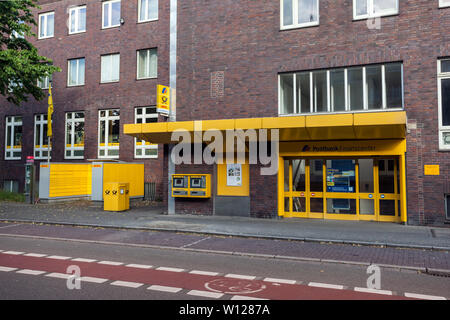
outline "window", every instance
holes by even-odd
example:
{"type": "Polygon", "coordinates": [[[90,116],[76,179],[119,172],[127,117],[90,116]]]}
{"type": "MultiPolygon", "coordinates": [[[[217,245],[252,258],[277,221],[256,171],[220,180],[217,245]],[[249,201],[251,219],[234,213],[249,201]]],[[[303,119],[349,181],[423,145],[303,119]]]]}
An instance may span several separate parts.
{"type": "Polygon", "coordinates": [[[446,7],[450,7],[450,0],[439,0],[439,7],[442,8],[446,7]]]}
{"type": "Polygon", "coordinates": [[[439,115],[439,143],[440,149],[446,150],[450,150],[450,59],[443,59],[438,61],[438,93],[439,115]]]}
{"type": "Polygon", "coordinates": [[[66,114],[66,119],[65,128],[66,126],[65,135],[65,159],[84,159],[84,129],[85,117],[84,112],[70,112],[66,114]]]}
{"type": "Polygon", "coordinates": [[[448,194],[446,195],[445,196],[445,205],[446,219],[449,220],[450,220],[450,195],[448,194]]]}
{"type": "Polygon", "coordinates": [[[120,54],[109,54],[111,55],[107,55],[101,56],[101,82],[104,83],[111,82],[115,82],[119,81],[120,65],[120,54]]]}
{"type": "Polygon", "coordinates": [[[47,12],[49,13],[44,13],[39,15],[39,39],[49,38],[54,36],[54,12],[47,12]]]}
{"type": "Polygon", "coordinates": [[[312,71],[296,73],[279,74],[279,114],[339,112],[392,109],[403,109],[402,63],[389,63],[379,65],[312,71]]]}
{"type": "Polygon", "coordinates": [[[119,158],[119,150],[120,128],[120,109],[113,109],[111,110],[99,110],[99,137],[98,141],[99,145],[98,152],[98,158],[119,158]]]}
{"type": "MultiPolygon", "coordinates": [[[[135,137],[135,158],[158,158],[158,145],[142,140],[137,140],[135,137]]],[[[158,114],[156,111],[156,107],[139,107],[135,108],[135,123],[147,123],[158,122],[158,114]]]]}
{"type": "Polygon", "coordinates": [[[281,29],[287,29],[305,27],[317,25],[319,24],[319,0],[281,0],[281,15],[280,19],[281,23],[281,29]]]}
{"type": "Polygon", "coordinates": [[[73,86],[84,85],[85,77],[85,59],[83,58],[77,58],[79,59],[74,59],[68,60],[68,86],[73,86]]]}
{"type": "Polygon", "coordinates": [[[156,20],[158,19],[158,0],[137,0],[139,8],[138,9],[139,14],[138,15],[138,22],[142,22],[156,20]]]}
{"type": "Polygon", "coordinates": [[[153,49],[137,50],[137,79],[153,78],[157,78],[157,49],[153,49]]]}
{"type": "Polygon", "coordinates": [[[353,0],[353,15],[354,19],[363,19],[384,16],[398,14],[399,10],[399,5],[398,0],[353,0]]]}
{"type": "Polygon", "coordinates": [[[121,4],[120,0],[113,0],[111,1],[106,1],[102,3],[103,12],[102,17],[102,28],[108,28],[120,26],[121,10],[121,4]]]}
{"type": "Polygon", "coordinates": [[[6,128],[5,155],[5,160],[20,160],[22,155],[22,117],[18,116],[6,116],[6,128]]]}
{"type": "MultiPolygon", "coordinates": [[[[47,159],[48,155],[48,147],[47,124],[47,114],[41,114],[35,115],[34,134],[35,138],[34,155],[35,159],[47,159]]],[[[51,152],[51,145],[50,150],[51,152]]]]}
{"type": "Polygon", "coordinates": [[[86,6],[77,6],[79,7],[70,8],[69,15],[69,34],[74,34],[84,32],[86,31],[86,6]]]}
{"type": "Polygon", "coordinates": [[[3,180],[3,191],[9,192],[13,192],[18,193],[19,191],[19,181],[17,180],[3,180]]]}

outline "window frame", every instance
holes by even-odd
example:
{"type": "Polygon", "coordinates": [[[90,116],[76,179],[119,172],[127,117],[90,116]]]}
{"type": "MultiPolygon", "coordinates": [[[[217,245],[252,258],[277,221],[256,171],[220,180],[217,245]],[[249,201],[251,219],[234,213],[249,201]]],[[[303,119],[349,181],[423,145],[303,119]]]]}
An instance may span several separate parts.
{"type": "Polygon", "coordinates": [[[109,0],[107,1],[103,1],[102,4],[102,29],[107,29],[111,28],[120,27],[121,23],[120,22],[122,15],[121,10],[122,12],[121,0],[109,0]],[[115,25],[112,25],[112,20],[111,22],[112,14],[112,3],[115,3],[118,2],[120,3],[120,14],[119,23],[115,25]],[[104,16],[105,12],[105,8],[106,4],[109,4],[108,12],[109,20],[110,24],[107,26],[105,26],[104,16]]]}
{"type": "Polygon", "coordinates": [[[69,8],[69,13],[68,30],[69,32],[68,33],[69,35],[82,33],[86,32],[87,26],[86,22],[87,18],[87,9],[86,5],[79,5],[81,6],[77,6],[69,8]],[[85,21],[85,29],[80,31],[81,30],[78,30],[79,25],[78,24],[79,20],[79,16],[81,8],[86,10],[85,21]],[[72,13],[75,12],[75,30],[77,31],[72,32],[71,29],[72,13]]]}
{"type": "Polygon", "coordinates": [[[100,78],[100,83],[110,83],[119,82],[120,80],[120,53],[113,53],[109,54],[101,55],[100,60],[100,73],[101,71],[100,78]],[[103,59],[109,58],[110,60],[109,66],[111,69],[111,74],[112,76],[113,64],[113,60],[112,56],[114,56],[117,55],[118,57],[118,79],[114,80],[111,77],[111,80],[103,80],[102,78],[103,72],[102,68],[103,64],[103,59]]]}
{"type": "Polygon", "coordinates": [[[111,143],[111,146],[108,141],[109,131],[109,121],[119,120],[119,130],[120,130],[120,108],[114,108],[112,109],[103,109],[98,111],[98,150],[97,154],[99,159],[118,159],[120,154],[114,155],[108,155],[108,151],[115,150],[120,151],[120,131],[119,132],[119,143],[111,143]],[[101,121],[105,121],[105,138],[102,146],[101,139],[101,121]],[[118,111],[119,115],[115,116],[110,116],[109,113],[111,111],[118,111]],[[105,116],[101,116],[101,112],[105,112],[105,116]],[[100,151],[104,151],[104,155],[100,155],[100,151]]]}
{"type": "Polygon", "coordinates": [[[443,133],[450,133],[450,126],[444,126],[442,122],[443,122],[442,107],[442,80],[450,79],[450,72],[441,72],[441,61],[450,61],[450,58],[441,58],[443,59],[438,59],[437,68],[438,91],[438,119],[439,123],[438,127],[439,137],[439,151],[450,151],[450,144],[445,146],[443,139],[443,133]]]}
{"type": "MultiPolygon", "coordinates": [[[[82,145],[77,145],[74,143],[75,139],[75,123],[81,122],[85,123],[85,111],[74,111],[72,112],[65,112],[65,128],[64,133],[65,137],[65,141],[64,158],[67,159],[84,159],[84,137],[82,145]],[[67,141],[67,135],[68,123],[72,123],[70,135],[71,142],[67,141]],[[83,156],[75,156],[75,151],[83,151],[83,156]],[[75,115],[77,113],[83,113],[83,118],[76,118],[75,115]],[[70,153],[69,157],[67,154],[68,150],[70,153]],[[68,117],[69,113],[71,116],[70,118],[68,117]]],[[[85,128],[84,130],[83,137],[85,134],[85,128]]]]}
{"type": "MultiPolygon", "coordinates": [[[[157,7],[156,18],[150,19],[147,16],[147,18],[142,20],[140,19],[141,15],[140,13],[141,11],[141,0],[137,0],[138,4],[138,17],[137,22],[139,23],[143,23],[153,21],[157,21],[159,18],[159,0],[157,0],[157,7]]],[[[147,9],[148,8],[148,4],[150,0],[145,0],[146,4],[147,9]]],[[[145,13],[146,17],[148,14],[148,10],[145,10],[146,14],[145,13]]]]}
{"type": "Polygon", "coordinates": [[[450,7],[450,1],[448,0],[446,0],[448,2],[444,2],[445,0],[439,0],[439,8],[446,8],[450,7]]]}
{"type": "Polygon", "coordinates": [[[141,49],[136,51],[136,59],[137,63],[136,64],[137,67],[136,72],[136,78],[137,80],[148,79],[156,79],[158,76],[158,52],[157,48],[149,48],[147,49],[141,49]],[[140,65],[139,58],[139,53],[142,51],[147,51],[147,64],[146,68],[149,74],[150,74],[150,60],[151,52],[153,49],[156,53],[156,76],[139,77],[139,69],[140,65]]]}
{"type": "MultiPolygon", "coordinates": [[[[143,140],[139,140],[139,142],[137,138],[134,138],[134,158],[140,159],[147,158],[158,158],[158,144],[152,144],[143,140]],[[145,155],[145,150],[156,150],[156,155],[145,155]],[[142,154],[140,155],[137,154],[137,150],[142,150],[142,154]]],[[[158,115],[156,106],[145,106],[143,107],[135,107],[134,109],[135,119],[135,123],[139,123],[136,121],[141,118],[142,122],[140,123],[148,123],[144,120],[149,119],[156,119],[158,122],[158,115]],[[146,109],[149,108],[155,109],[155,113],[146,114],[146,109]],[[142,114],[138,114],[138,109],[142,109],[142,114]]]]}
{"type": "Polygon", "coordinates": [[[23,116],[6,116],[5,119],[5,160],[22,160],[22,148],[23,126],[23,116]],[[22,132],[21,141],[20,145],[14,145],[14,141],[15,131],[18,126],[22,126],[22,132]],[[11,127],[10,145],[8,148],[8,127],[11,127]],[[20,156],[14,156],[14,152],[20,152],[20,156]],[[21,118],[19,119],[16,118],[21,118]]]}
{"type": "Polygon", "coordinates": [[[373,7],[374,9],[373,1],[375,0],[366,0],[367,2],[367,13],[363,15],[357,15],[356,10],[356,1],[359,1],[357,0],[353,0],[353,19],[354,21],[367,19],[397,15],[399,14],[399,0],[396,0],[396,8],[382,13],[373,13],[373,7]]]}
{"type": "Polygon", "coordinates": [[[55,23],[55,12],[53,11],[49,11],[51,12],[47,12],[38,14],[38,39],[45,39],[54,37],[55,31],[55,27],[54,29],[55,23]],[[48,17],[49,15],[53,15],[53,34],[49,36],[50,35],[41,36],[41,30],[43,27],[41,24],[41,17],[45,17],[45,29],[45,34],[47,34],[48,30],[48,17]]]}
{"type": "Polygon", "coordinates": [[[75,58],[66,60],[68,61],[67,66],[68,66],[67,75],[67,86],[70,87],[84,86],[85,85],[86,77],[85,68],[86,70],[86,59],[83,57],[79,58],[75,58]],[[77,62],[77,66],[76,71],[77,69],[77,76],[76,74],[77,79],[77,83],[75,84],[70,84],[70,80],[71,72],[70,63],[71,61],[75,61],[77,62]],[[81,58],[82,59],[84,60],[84,79],[83,83],[79,83],[78,80],[80,69],[79,71],[80,65],[79,67],[81,58]]]}
{"type": "Polygon", "coordinates": [[[48,148],[48,145],[44,145],[44,138],[47,134],[44,129],[44,125],[48,125],[48,123],[47,114],[41,113],[43,114],[35,114],[34,119],[34,124],[33,147],[33,154],[35,159],[46,159],[49,157],[46,155],[44,155],[44,151],[46,154],[49,150],[50,152],[50,156],[49,158],[51,159],[52,144],[50,139],[48,142],[50,142],[50,148],[48,148]],[[36,139],[37,127],[39,124],[39,143],[41,144],[36,145],[36,139]],[[36,152],[38,152],[38,155],[36,155],[36,152]]]}
{"type": "Polygon", "coordinates": [[[284,18],[284,1],[286,0],[280,0],[280,30],[287,30],[294,29],[311,27],[320,25],[320,0],[317,0],[317,21],[304,23],[298,23],[298,5],[300,0],[292,0],[293,5],[292,8],[293,14],[292,16],[293,20],[293,24],[291,25],[284,26],[283,20],[284,18]]]}

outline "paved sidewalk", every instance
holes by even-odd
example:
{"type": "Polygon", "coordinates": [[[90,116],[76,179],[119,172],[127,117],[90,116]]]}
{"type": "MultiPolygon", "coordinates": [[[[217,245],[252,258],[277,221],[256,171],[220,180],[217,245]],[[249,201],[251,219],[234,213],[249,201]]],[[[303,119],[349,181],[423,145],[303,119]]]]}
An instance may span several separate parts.
{"type": "Polygon", "coordinates": [[[145,202],[132,203],[131,210],[123,212],[105,212],[100,204],[96,204],[89,201],[76,201],[33,205],[11,202],[0,202],[0,221],[10,221],[61,224],[132,229],[168,231],[233,236],[255,237],[269,239],[279,239],[326,242],[368,245],[379,245],[397,247],[446,250],[450,251],[450,228],[411,226],[390,223],[364,222],[306,219],[262,219],[234,217],[184,215],[164,215],[165,208],[150,205],[145,202]]]}

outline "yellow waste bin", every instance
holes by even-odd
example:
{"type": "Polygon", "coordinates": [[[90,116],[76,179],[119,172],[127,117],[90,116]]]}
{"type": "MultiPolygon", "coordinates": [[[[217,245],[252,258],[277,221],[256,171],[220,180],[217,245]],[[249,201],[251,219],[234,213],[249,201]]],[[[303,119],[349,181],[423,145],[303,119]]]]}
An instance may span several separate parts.
{"type": "Polygon", "coordinates": [[[129,209],[129,183],[109,182],[111,183],[105,183],[104,188],[104,211],[123,211],[129,209]]]}

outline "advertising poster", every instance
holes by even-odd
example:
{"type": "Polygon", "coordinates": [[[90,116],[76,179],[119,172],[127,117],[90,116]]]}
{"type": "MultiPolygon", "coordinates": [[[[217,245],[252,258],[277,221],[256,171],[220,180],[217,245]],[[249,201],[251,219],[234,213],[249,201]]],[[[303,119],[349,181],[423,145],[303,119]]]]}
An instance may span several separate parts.
{"type": "Polygon", "coordinates": [[[227,164],[227,186],[241,186],[242,184],[242,165],[240,164],[227,164]]]}

